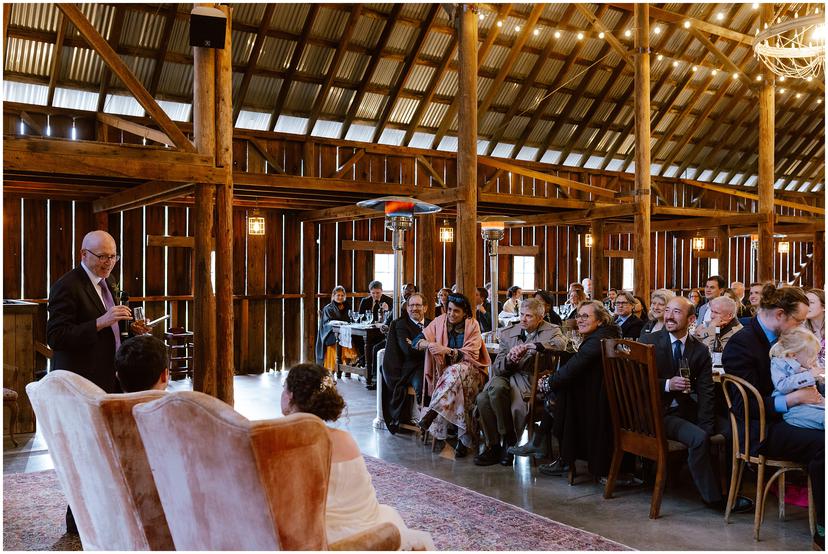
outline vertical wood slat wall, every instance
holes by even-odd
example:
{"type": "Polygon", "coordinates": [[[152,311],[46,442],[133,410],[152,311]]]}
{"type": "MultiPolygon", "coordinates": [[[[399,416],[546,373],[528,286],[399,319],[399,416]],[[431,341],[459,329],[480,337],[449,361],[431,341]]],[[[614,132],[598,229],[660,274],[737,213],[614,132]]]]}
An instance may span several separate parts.
{"type": "MultiPolygon", "coordinates": [[[[295,214],[282,210],[262,209],[267,222],[266,237],[247,237],[245,207],[234,211],[234,285],[236,317],[235,357],[238,372],[257,372],[298,362],[301,350],[301,226],[295,214]]],[[[50,200],[4,195],[4,297],[45,301],[50,285],[79,261],[80,240],[96,224],[90,201],[50,200]]],[[[121,245],[122,259],[115,271],[124,289],[134,297],[165,297],[164,301],[146,303],[147,317],[173,314],[173,323],[189,329],[193,301],[179,298],[192,295],[192,262],[189,248],[146,247],[146,234],[190,235],[190,208],[179,205],[147,207],[109,215],[109,231],[121,245]]],[[[354,296],[363,296],[373,275],[373,255],[366,251],[341,251],[342,240],[390,240],[390,232],[384,229],[382,217],[368,220],[320,224],[316,309],[327,303],[331,288],[340,283],[354,296]]],[[[584,226],[540,226],[509,231],[503,245],[540,245],[542,250],[536,261],[536,287],[556,291],[562,303],[569,283],[587,276],[591,251],[582,246],[584,226]]],[[[691,249],[691,239],[668,232],[653,233],[652,285],[685,291],[702,284],[709,271],[709,259],[697,257],[691,249]]],[[[435,179],[412,157],[368,153],[344,177],[380,183],[399,182],[438,187],[435,179]]],[[[499,176],[491,190],[519,195],[561,196],[557,188],[547,183],[506,173],[499,176]]],[[[287,174],[303,175],[303,141],[280,138],[263,141],[269,153],[282,162],[287,174]]],[[[730,280],[750,281],[753,253],[748,236],[730,238],[730,280]]],[[[792,242],[790,255],[776,254],[776,279],[788,281],[798,274],[814,243],[792,242]]],[[[358,148],[318,144],[314,163],[321,176],[328,176],[352,156],[358,148]]],[[[434,253],[438,287],[454,283],[454,245],[435,242],[434,253]]],[[[246,142],[237,140],[234,150],[239,169],[265,173],[267,164],[246,142]]],[[[690,206],[700,190],[679,184],[663,183],[662,193],[677,206],[690,206]]],[[[456,160],[441,154],[425,158],[450,188],[456,185],[456,160]]],[[[749,210],[755,209],[755,202],[707,191],[704,207],[735,210],[740,202],[749,210]]],[[[406,233],[405,281],[416,281],[415,232],[406,233]]],[[[575,171],[558,172],[561,176],[608,187],[610,177],[575,171]]],[[[621,258],[606,259],[609,286],[620,288],[623,263],[621,258]]],[[[633,238],[627,233],[605,236],[608,250],[630,250],[633,238]]],[[[490,279],[483,241],[476,232],[480,284],[490,279]]],[[[500,257],[499,280],[501,292],[512,284],[512,267],[507,256],[500,257]]],[[[53,136],[69,135],[68,123],[52,117],[53,136]]],[[[108,131],[111,139],[140,144],[140,138],[108,131]]],[[[796,282],[807,285],[813,281],[812,268],[807,265],[796,282]]],[[[45,329],[45,305],[39,314],[36,326],[45,329]]],[[[494,172],[482,170],[479,177],[482,185],[494,172]]],[[[570,198],[588,199],[587,194],[571,190],[570,198]]],[[[707,249],[716,250],[716,240],[708,237],[707,249]]],[[[780,212],[798,216],[794,209],[780,212]]],[[[45,340],[45,332],[38,330],[40,340],[45,340]]],[[[6,115],[5,126],[14,125],[6,115]]]]}

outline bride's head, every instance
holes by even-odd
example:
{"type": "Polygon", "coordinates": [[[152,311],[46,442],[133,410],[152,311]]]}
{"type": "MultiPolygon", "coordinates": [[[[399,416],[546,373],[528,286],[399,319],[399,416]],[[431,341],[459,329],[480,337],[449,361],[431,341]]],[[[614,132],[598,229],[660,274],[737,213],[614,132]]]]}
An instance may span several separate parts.
{"type": "Polygon", "coordinates": [[[313,414],[325,421],[336,421],[340,416],[345,406],[345,401],[339,393],[329,371],[316,364],[310,363],[304,363],[292,367],[289,371],[281,397],[281,410],[284,415],[300,412],[313,414]]]}

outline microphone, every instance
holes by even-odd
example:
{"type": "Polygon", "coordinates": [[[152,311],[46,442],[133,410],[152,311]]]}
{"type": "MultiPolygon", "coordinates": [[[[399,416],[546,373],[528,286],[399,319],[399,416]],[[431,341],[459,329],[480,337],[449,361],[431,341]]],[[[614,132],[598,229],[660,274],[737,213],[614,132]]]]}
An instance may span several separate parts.
{"type": "MultiPolygon", "coordinates": [[[[127,339],[129,335],[129,320],[120,320],[119,324],[121,339],[122,341],[127,339]]],[[[129,299],[129,295],[126,291],[121,291],[119,298],[119,304],[123,306],[128,306],[129,299]]]]}

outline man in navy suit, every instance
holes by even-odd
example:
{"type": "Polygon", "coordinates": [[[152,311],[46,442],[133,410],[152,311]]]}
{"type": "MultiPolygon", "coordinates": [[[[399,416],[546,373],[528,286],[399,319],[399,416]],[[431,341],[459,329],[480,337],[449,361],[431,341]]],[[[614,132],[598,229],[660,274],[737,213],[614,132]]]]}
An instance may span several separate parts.
{"type": "Polygon", "coordinates": [[[668,438],[685,444],[688,448],[688,466],[694,482],[704,501],[708,506],[724,510],[724,501],[712,467],[709,450],[709,437],[714,434],[714,391],[711,366],[711,358],[707,347],[688,333],[688,328],[695,319],[693,304],[687,299],[680,296],[669,301],[664,314],[664,329],[655,333],[648,333],[641,337],[641,343],[655,345],[655,356],[659,374],[659,387],[663,392],[664,417],[665,431],[668,438]],[[690,379],[679,376],[679,364],[684,359],[690,370],[690,379]]]}

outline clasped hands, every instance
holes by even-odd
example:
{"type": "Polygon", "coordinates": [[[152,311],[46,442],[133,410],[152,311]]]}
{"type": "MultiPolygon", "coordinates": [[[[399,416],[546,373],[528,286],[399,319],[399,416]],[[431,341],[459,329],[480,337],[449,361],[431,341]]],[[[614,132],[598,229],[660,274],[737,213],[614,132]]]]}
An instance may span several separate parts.
{"type": "Polygon", "coordinates": [[[507,361],[513,363],[518,363],[525,353],[530,352],[536,351],[536,347],[534,343],[523,343],[517,345],[510,349],[507,355],[507,361]]]}

